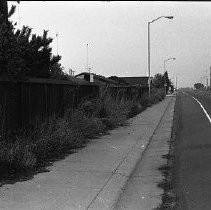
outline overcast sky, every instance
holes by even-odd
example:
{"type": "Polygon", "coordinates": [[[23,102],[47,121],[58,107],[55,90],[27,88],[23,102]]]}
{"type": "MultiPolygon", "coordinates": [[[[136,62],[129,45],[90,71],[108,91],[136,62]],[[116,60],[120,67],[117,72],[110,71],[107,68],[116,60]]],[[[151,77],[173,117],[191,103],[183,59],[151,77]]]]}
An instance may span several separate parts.
{"type": "Polygon", "coordinates": [[[168,61],[166,67],[170,77],[174,82],[177,74],[179,87],[193,86],[194,83],[200,82],[205,75],[209,75],[209,71],[211,64],[211,2],[174,2],[132,1],[128,2],[114,1],[109,2],[97,1],[89,1],[85,2],[81,1],[25,1],[20,3],[15,14],[13,15],[12,20],[17,22],[19,26],[26,25],[33,28],[33,33],[42,34],[44,29],[49,30],[49,36],[55,39],[52,44],[53,54],[57,54],[57,48],[56,33],[59,32],[58,41],[58,53],[62,56],[61,63],[64,67],[66,72],[72,67],[76,74],[86,71],[87,53],[86,45],[89,44],[89,63],[92,72],[106,76],[148,76],[147,57],[147,23],[160,16],[165,16],[170,15],[175,17],[171,20],[162,18],[150,25],[151,33],[151,74],[163,73],[164,60],[174,56],[177,59],[168,61]]]}

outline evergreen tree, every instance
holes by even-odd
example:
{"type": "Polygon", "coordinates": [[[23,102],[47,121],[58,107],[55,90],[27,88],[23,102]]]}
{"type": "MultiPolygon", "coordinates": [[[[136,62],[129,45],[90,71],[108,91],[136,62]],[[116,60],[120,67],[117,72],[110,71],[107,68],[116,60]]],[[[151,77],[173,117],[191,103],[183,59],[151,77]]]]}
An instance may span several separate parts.
{"type": "Polygon", "coordinates": [[[161,74],[159,73],[155,75],[153,79],[152,83],[155,88],[164,88],[164,76],[161,74]]]}
{"type": "Polygon", "coordinates": [[[166,70],[163,75],[159,73],[154,76],[153,81],[153,86],[156,88],[162,88],[166,87],[166,93],[169,90],[171,90],[172,93],[174,88],[172,83],[168,76],[168,72],[166,70]]]}
{"type": "Polygon", "coordinates": [[[13,15],[15,11],[15,6],[12,6],[9,12],[7,14],[7,3],[5,0],[1,0],[0,9],[0,73],[0,77],[6,77],[17,80],[22,80],[31,77],[35,77],[48,78],[55,74],[63,74],[61,66],[59,63],[61,56],[56,56],[52,55],[52,48],[49,46],[54,39],[48,37],[48,31],[45,29],[42,36],[32,34],[32,29],[27,26],[23,26],[21,30],[17,29],[16,31],[15,27],[17,23],[13,24],[8,18],[13,15]],[[55,73],[56,69],[58,71],[55,73]],[[54,67],[57,66],[57,68],[54,67]]]}

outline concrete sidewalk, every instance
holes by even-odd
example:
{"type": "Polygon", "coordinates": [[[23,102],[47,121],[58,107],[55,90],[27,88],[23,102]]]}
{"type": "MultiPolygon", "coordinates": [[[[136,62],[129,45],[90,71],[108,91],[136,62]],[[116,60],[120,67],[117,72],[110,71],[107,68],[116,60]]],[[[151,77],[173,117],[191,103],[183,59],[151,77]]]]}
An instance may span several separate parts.
{"type": "Polygon", "coordinates": [[[176,98],[175,96],[171,102],[171,103],[160,121],[159,125],[155,131],[151,140],[144,152],[140,160],[137,164],[127,183],[120,196],[117,203],[116,202],[115,210],[155,210],[162,202],[162,197],[164,192],[163,188],[158,187],[158,183],[160,183],[164,180],[164,176],[158,168],[167,164],[167,159],[162,156],[169,154],[169,142],[171,139],[172,128],[173,124],[174,110],[176,98]]]}
{"type": "Polygon", "coordinates": [[[112,130],[110,134],[91,141],[88,146],[80,150],[76,153],[70,155],[63,160],[58,161],[48,168],[51,172],[37,174],[30,180],[16,183],[12,185],[8,184],[0,187],[0,210],[67,210],[90,209],[111,209],[119,197],[122,190],[137,164],[150,140],[161,119],[173,97],[166,97],[163,101],[149,108],[129,121],[131,125],[112,130]]]}

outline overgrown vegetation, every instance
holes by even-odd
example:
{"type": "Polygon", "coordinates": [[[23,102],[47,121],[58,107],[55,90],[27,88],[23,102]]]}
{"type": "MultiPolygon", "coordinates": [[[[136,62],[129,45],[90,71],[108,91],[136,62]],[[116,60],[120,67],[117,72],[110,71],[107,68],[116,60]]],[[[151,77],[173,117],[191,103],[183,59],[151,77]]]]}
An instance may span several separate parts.
{"type": "Polygon", "coordinates": [[[42,123],[38,121],[35,125],[33,130],[29,136],[24,132],[15,136],[7,141],[1,138],[0,147],[0,164],[3,168],[4,174],[15,173],[28,170],[33,169],[38,167],[50,159],[55,158],[69,151],[83,147],[88,143],[90,139],[95,138],[101,135],[105,134],[105,132],[118,126],[125,125],[127,119],[136,115],[142,111],[147,107],[162,100],[165,96],[161,90],[153,90],[150,100],[145,94],[141,99],[131,100],[113,98],[110,93],[106,91],[102,91],[100,97],[96,99],[86,100],[82,102],[78,108],[74,110],[70,109],[66,111],[64,117],[59,117],[53,116],[42,123]]]}
{"type": "Polygon", "coordinates": [[[178,196],[176,193],[176,182],[175,184],[176,175],[175,170],[176,170],[175,166],[176,158],[175,150],[176,140],[176,136],[178,135],[180,123],[179,124],[178,104],[178,100],[177,98],[175,106],[175,110],[173,122],[173,127],[171,135],[171,138],[169,142],[169,153],[163,156],[167,161],[168,162],[157,169],[160,170],[163,175],[163,179],[159,184],[158,182],[158,187],[162,188],[163,189],[162,202],[155,210],[176,210],[178,206],[178,196]]]}
{"type": "MultiPolygon", "coordinates": [[[[4,106],[0,110],[0,121],[1,125],[0,134],[0,161],[1,179],[9,174],[13,174],[37,168],[42,165],[50,159],[55,158],[69,151],[82,147],[88,143],[90,139],[95,138],[109,130],[125,124],[127,119],[136,115],[149,106],[162,100],[165,96],[164,90],[158,85],[153,87],[150,99],[147,93],[143,94],[141,98],[126,99],[125,97],[114,97],[108,91],[104,90],[97,99],[85,100],[74,110],[70,109],[65,112],[64,116],[60,117],[56,116],[52,116],[44,121],[37,121],[30,133],[22,131],[15,135],[5,138],[5,119],[6,121],[4,106]]],[[[20,30],[15,28],[16,24],[13,24],[9,19],[15,12],[14,6],[7,13],[7,0],[2,0],[0,4],[0,74],[1,78],[5,77],[14,81],[25,80],[31,77],[63,79],[68,79],[68,75],[64,74],[60,62],[61,56],[54,56],[50,45],[53,39],[48,37],[48,31],[45,29],[42,36],[32,34],[32,29],[26,25],[20,30]]],[[[120,84],[125,82],[115,77],[120,84]]]]}
{"type": "Polygon", "coordinates": [[[166,92],[171,91],[169,92],[173,92],[174,91],[174,87],[172,82],[169,78],[168,76],[168,72],[166,70],[163,75],[159,73],[155,75],[152,82],[153,82],[152,85],[156,88],[161,88],[166,89],[166,92]]]}
{"type": "Polygon", "coordinates": [[[194,88],[198,90],[199,89],[203,89],[204,87],[205,86],[201,83],[195,83],[194,86],[194,88]]]}

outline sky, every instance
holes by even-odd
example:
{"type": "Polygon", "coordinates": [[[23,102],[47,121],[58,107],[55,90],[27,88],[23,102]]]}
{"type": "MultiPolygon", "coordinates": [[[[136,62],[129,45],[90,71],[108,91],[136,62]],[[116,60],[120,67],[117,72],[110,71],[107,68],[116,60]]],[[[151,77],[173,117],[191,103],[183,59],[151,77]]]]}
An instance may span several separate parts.
{"type": "Polygon", "coordinates": [[[42,35],[44,29],[49,31],[49,36],[54,39],[51,45],[54,54],[58,54],[62,56],[61,63],[66,73],[70,68],[75,71],[75,75],[87,71],[87,58],[91,72],[102,75],[107,77],[112,76],[126,77],[127,76],[148,76],[148,22],[149,22],[161,16],[174,16],[173,19],[162,18],[150,24],[150,53],[151,75],[164,72],[164,60],[175,57],[176,60],[170,59],[166,64],[166,70],[175,85],[177,77],[177,87],[193,87],[194,83],[201,82],[205,84],[206,76],[209,77],[211,62],[211,2],[165,1],[76,1],[21,1],[19,5],[13,2],[9,2],[9,7],[11,4],[18,5],[16,12],[11,18],[12,21],[17,22],[17,27],[21,28],[25,25],[32,28],[32,32],[37,34],[42,35]],[[87,52],[87,43],[88,45],[88,55],[87,52]]]}

